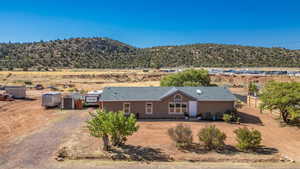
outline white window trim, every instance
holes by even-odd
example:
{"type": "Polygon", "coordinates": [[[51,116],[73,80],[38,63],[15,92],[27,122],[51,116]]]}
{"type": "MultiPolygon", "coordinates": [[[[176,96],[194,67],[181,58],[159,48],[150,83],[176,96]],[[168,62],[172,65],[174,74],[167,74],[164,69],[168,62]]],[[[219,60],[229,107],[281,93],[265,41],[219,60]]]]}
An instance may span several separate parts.
{"type": "MultiPolygon", "coordinates": [[[[186,104],[184,105],[188,106],[187,102],[182,102],[178,103],[174,102],[169,102],[168,105],[168,114],[184,114],[182,107],[182,104],[186,104]],[[176,104],[180,104],[181,105],[180,108],[180,112],[176,112],[176,104]],[[174,104],[174,112],[171,112],[170,109],[170,104],[174,104]]],[[[187,112],[188,111],[188,107],[186,107],[187,112]]]]}
{"type": "Polygon", "coordinates": [[[153,103],[151,102],[146,102],[145,107],[145,114],[153,114],[153,103]],[[151,112],[146,111],[148,110],[147,105],[150,104],[151,104],[151,112]]]}
{"type": "Polygon", "coordinates": [[[185,108],[188,114],[189,109],[188,111],[188,103],[186,102],[181,102],[181,112],[184,113],[183,110],[182,104],[185,104],[186,106],[186,108],[185,108]]]}
{"type": "Polygon", "coordinates": [[[174,102],[182,102],[182,95],[180,94],[176,94],[174,97],[174,102]],[[178,96],[180,96],[180,101],[177,101],[176,98],[178,96]]]}
{"type": "Polygon", "coordinates": [[[131,112],[131,103],[125,102],[123,104],[123,112],[126,114],[124,115],[129,115],[131,112]],[[129,106],[128,110],[129,110],[127,114],[125,111],[125,104],[128,104],[129,106]]]}
{"type": "Polygon", "coordinates": [[[175,106],[174,102],[169,102],[168,105],[168,114],[174,114],[175,113],[175,106]],[[174,104],[174,109],[173,107],[174,111],[174,112],[171,112],[170,109],[170,104],[174,104]]]}

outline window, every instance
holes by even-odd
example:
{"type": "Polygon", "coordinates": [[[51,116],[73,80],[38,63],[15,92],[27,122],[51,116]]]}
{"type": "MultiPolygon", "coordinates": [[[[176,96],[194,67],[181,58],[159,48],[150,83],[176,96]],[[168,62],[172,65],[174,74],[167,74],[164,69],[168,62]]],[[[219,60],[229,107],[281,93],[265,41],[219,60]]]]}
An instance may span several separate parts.
{"type": "Polygon", "coordinates": [[[124,103],[123,106],[123,110],[126,115],[130,114],[130,103],[124,103]]]}
{"type": "Polygon", "coordinates": [[[169,105],[169,113],[172,114],[180,114],[184,113],[188,111],[187,107],[187,103],[180,103],[170,102],[169,105]]]}
{"type": "Polygon", "coordinates": [[[153,104],[151,103],[146,103],[146,114],[152,114],[153,112],[153,104]]]}
{"type": "Polygon", "coordinates": [[[174,103],[169,103],[169,113],[174,113],[175,111],[175,107],[174,103]]]}
{"type": "Polygon", "coordinates": [[[182,103],[181,106],[182,109],[182,113],[187,113],[187,104],[186,103],[182,103]]]}
{"type": "Polygon", "coordinates": [[[175,111],[176,113],[180,113],[181,111],[181,104],[180,103],[176,103],[175,106],[176,107],[175,111]]]}
{"type": "Polygon", "coordinates": [[[181,102],[182,100],[182,96],[178,94],[176,96],[175,94],[174,101],[175,102],[181,102]]]}

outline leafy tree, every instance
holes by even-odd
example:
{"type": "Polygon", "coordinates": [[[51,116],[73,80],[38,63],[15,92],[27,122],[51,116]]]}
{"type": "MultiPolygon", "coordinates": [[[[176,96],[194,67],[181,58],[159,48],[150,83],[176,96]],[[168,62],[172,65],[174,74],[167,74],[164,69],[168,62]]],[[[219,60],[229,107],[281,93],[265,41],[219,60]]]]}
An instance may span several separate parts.
{"type": "Polygon", "coordinates": [[[119,146],[125,143],[127,139],[127,137],[131,135],[138,130],[139,126],[136,125],[136,119],[134,115],[132,114],[131,113],[128,117],[124,115],[124,112],[121,111],[117,112],[109,113],[109,117],[112,124],[111,133],[110,132],[111,136],[112,144],[115,146],[119,146]]]}
{"type": "Polygon", "coordinates": [[[87,126],[92,136],[102,138],[103,142],[103,150],[108,150],[109,148],[109,138],[111,139],[112,143],[112,145],[117,146],[124,144],[127,139],[127,137],[131,135],[138,130],[138,126],[136,124],[136,119],[134,115],[132,113],[129,117],[125,116],[123,112],[109,112],[105,110],[97,110],[96,113],[90,113],[91,117],[91,119],[87,121],[87,126]]]}
{"type": "Polygon", "coordinates": [[[234,132],[236,135],[236,139],[238,143],[237,146],[240,150],[252,150],[260,146],[261,140],[262,140],[261,135],[261,133],[257,130],[250,130],[246,127],[242,128],[239,128],[234,131],[234,132]]]}
{"type": "Polygon", "coordinates": [[[211,150],[212,149],[217,149],[221,148],[225,145],[224,140],[225,142],[226,137],[225,133],[221,132],[218,128],[215,127],[215,125],[211,125],[211,126],[203,128],[199,131],[198,135],[199,141],[203,142],[205,146],[206,147],[211,150]]]}
{"type": "Polygon", "coordinates": [[[161,79],[160,84],[162,86],[209,86],[210,84],[210,78],[207,70],[201,69],[202,70],[190,69],[182,72],[177,73],[166,76],[161,79]]]}
{"type": "Polygon", "coordinates": [[[108,112],[104,110],[103,111],[97,110],[96,113],[90,113],[91,119],[87,121],[87,126],[90,132],[91,136],[102,138],[103,144],[103,150],[107,151],[108,149],[109,151],[109,136],[111,132],[112,124],[109,117],[109,112],[108,112]]]}
{"type": "Polygon", "coordinates": [[[289,123],[292,118],[294,118],[299,117],[300,109],[300,83],[298,82],[269,82],[265,87],[262,92],[260,98],[262,102],[260,106],[262,110],[263,109],[275,110],[275,109],[279,110],[282,118],[284,122],[289,123]]]}
{"type": "Polygon", "coordinates": [[[190,126],[185,125],[181,124],[179,124],[174,128],[172,128],[168,129],[168,134],[172,140],[176,142],[176,146],[179,147],[183,147],[187,146],[191,144],[193,140],[192,131],[190,127],[190,126]]]}

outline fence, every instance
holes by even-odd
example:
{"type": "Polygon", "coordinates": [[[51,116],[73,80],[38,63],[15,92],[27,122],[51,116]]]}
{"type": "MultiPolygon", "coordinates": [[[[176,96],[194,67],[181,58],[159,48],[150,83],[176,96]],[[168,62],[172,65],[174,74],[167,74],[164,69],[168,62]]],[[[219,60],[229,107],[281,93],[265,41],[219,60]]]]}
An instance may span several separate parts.
{"type": "MultiPolygon", "coordinates": [[[[260,105],[261,101],[260,102],[259,97],[251,96],[247,96],[247,104],[250,108],[251,107],[255,108],[260,109],[260,105]]],[[[277,110],[261,110],[262,113],[271,113],[273,115],[280,116],[280,112],[277,110]]]]}

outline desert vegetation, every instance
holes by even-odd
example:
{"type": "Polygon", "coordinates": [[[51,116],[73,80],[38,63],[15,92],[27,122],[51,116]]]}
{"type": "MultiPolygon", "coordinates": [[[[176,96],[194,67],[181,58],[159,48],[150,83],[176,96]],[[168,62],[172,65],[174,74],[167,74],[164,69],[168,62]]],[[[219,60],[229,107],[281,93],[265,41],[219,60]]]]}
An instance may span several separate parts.
{"type": "Polygon", "coordinates": [[[21,68],[26,71],[33,67],[37,70],[44,71],[55,70],[55,68],[120,68],[143,68],[180,67],[239,67],[243,66],[256,67],[299,67],[300,59],[300,51],[280,48],[272,48],[254,47],[234,45],[206,44],[199,44],[176,46],[167,46],[147,48],[136,48],[118,41],[106,38],[73,38],[71,39],[57,40],[45,42],[44,41],[28,43],[0,43],[0,67],[10,70],[17,68],[21,68]]]}
{"type": "Polygon", "coordinates": [[[207,70],[201,69],[202,70],[189,69],[182,72],[180,72],[166,76],[161,79],[160,84],[162,86],[209,86],[210,84],[210,77],[207,70]]]}
{"type": "MultiPolygon", "coordinates": [[[[176,127],[168,129],[168,134],[174,143],[175,142],[177,148],[182,149],[190,149],[191,147],[194,149],[198,149],[202,147],[206,150],[214,150],[222,152],[223,148],[226,146],[225,141],[227,137],[226,134],[219,129],[214,125],[210,125],[200,129],[197,134],[198,139],[200,144],[193,144],[193,132],[190,126],[182,124],[178,124],[176,127]]],[[[258,130],[254,129],[251,130],[246,127],[242,127],[244,128],[239,128],[234,130],[235,136],[237,142],[236,146],[238,150],[246,152],[255,151],[262,146],[261,145],[262,138],[261,134],[258,130]]],[[[232,148],[230,151],[234,151],[232,148]]]]}
{"type": "Polygon", "coordinates": [[[268,83],[262,91],[260,98],[262,102],[260,106],[261,106],[261,109],[278,110],[280,111],[281,117],[285,123],[293,123],[291,122],[299,123],[300,115],[300,83],[296,82],[273,82],[275,81],[268,83]]]}
{"type": "Polygon", "coordinates": [[[132,135],[132,134],[138,130],[138,126],[136,124],[136,119],[134,115],[132,114],[128,116],[128,117],[124,115],[124,112],[109,112],[105,110],[99,110],[94,113],[90,113],[91,119],[87,121],[87,126],[90,132],[91,136],[98,137],[96,138],[101,138],[103,142],[103,150],[107,151],[108,149],[109,151],[109,143],[111,139],[111,141],[113,146],[119,146],[123,145],[126,141],[128,136],[132,135]]]}
{"type": "Polygon", "coordinates": [[[190,126],[185,125],[181,124],[180,124],[173,128],[168,129],[168,134],[173,141],[175,142],[177,147],[183,147],[190,146],[192,144],[193,140],[192,130],[191,130],[190,126]]]}
{"type": "Polygon", "coordinates": [[[204,143],[204,146],[210,150],[215,149],[222,149],[225,144],[226,135],[213,125],[206,127],[202,129],[198,132],[198,135],[199,141],[204,143]]]}
{"type": "Polygon", "coordinates": [[[253,129],[254,130],[251,130],[246,127],[242,128],[239,128],[234,131],[234,132],[236,135],[236,139],[238,143],[237,146],[240,150],[245,151],[254,150],[259,147],[262,139],[261,137],[261,133],[257,130],[253,129]]]}

